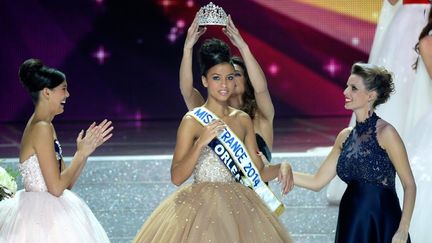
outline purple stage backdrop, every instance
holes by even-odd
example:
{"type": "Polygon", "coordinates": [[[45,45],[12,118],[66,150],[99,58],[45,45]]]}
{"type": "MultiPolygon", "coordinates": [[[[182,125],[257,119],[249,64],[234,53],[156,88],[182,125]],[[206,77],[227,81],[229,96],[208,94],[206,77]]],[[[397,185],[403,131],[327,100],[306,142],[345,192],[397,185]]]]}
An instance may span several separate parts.
{"type": "MultiPolygon", "coordinates": [[[[199,7],[209,2],[198,0],[186,0],[182,1],[168,0],[153,1],[147,0],[82,0],[68,1],[46,0],[30,0],[22,1],[0,0],[0,82],[0,122],[23,121],[29,117],[33,108],[30,97],[18,81],[18,66],[27,58],[40,58],[45,64],[58,68],[66,74],[71,95],[67,102],[64,113],[59,119],[65,121],[101,119],[107,117],[114,120],[178,119],[187,111],[179,90],[178,73],[186,31],[199,7]]],[[[346,116],[351,114],[343,108],[344,99],[342,94],[351,64],[356,61],[367,61],[375,28],[375,21],[361,16],[370,14],[376,20],[381,1],[368,1],[368,8],[360,1],[353,1],[353,9],[332,7],[333,2],[347,5],[346,1],[323,1],[229,0],[221,1],[213,0],[215,4],[221,6],[229,13],[266,73],[272,98],[275,105],[277,118],[300,116],[346,116]],[[355,7],[362,6],[360,10],[355,7]]],[[[219,27],[211,27],[202,38],[218,37],[228,41],[219,27]]],[[[196,80],[195,85],[203,92],[199,76],[195,74],[196,80]]],[[[194,59],[194,73],[198,74],[198,66],[194,59]]]]}

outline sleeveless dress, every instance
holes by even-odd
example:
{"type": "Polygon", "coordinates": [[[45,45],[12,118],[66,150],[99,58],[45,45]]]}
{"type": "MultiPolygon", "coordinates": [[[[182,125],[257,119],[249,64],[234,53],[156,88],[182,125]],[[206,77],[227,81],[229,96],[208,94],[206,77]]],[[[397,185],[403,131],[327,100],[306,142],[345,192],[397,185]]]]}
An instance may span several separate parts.
{"type": "Polygon", "coordinates": [[[152,243],[167,242],[165,243],[216,242],[258,243],[265,242],[273,243],[282,242],[292,242],[284,227],[277,218],[260,199],[254,191],[235,181],[231,174],[217,156],[209,147],[204,147],[201,153],[193,173],[194,182],[181,188],[168,197],[148,218],[132,242],[152,243]]]}
{"type": "Polygon", "coordinates": [[[263,154],[269,162],[271,162],[272,156],[271,152],[265,141],[262,137],[262,136],[257,133],[256,134],[256,140],[258,147],[259,151],[263,153],[263,154]]]}
{"type": "MultiPolygon", "coordinates": [[[[66,189],[60,197],[56,197],[49,193],[42,174],[36,153],[19,165],[19,170],[22,176],[23,182],[25,189],[18,191],[14,197],[0,202],[0,242],[17,243],[27,242],[38,243],[80,243],[84,242],[89,243],[100,243],[109,242],[107,235],[102,227],[84,201],[71,191],[66,189]]],[[[61,147],[57,140],[55,140],[55,146],[57,159],[61,160],[61,147]]]]}
{"type": "Polygon", "coordinates": [[[361,123],[357,123],[344,143],[337,165],[337,173],[340,178],[347,183],[348,187],[342,197],[340,204],[335,242],[348,243],[367,243],[371,242],[378,243],[390,243],[399,226],[402,212],[399,203],[395,188],[395,179],[396,171],[387,153],[378,143],[376,131],[376,123],[379,118],[374,112],[373,115],[361,123]]]}

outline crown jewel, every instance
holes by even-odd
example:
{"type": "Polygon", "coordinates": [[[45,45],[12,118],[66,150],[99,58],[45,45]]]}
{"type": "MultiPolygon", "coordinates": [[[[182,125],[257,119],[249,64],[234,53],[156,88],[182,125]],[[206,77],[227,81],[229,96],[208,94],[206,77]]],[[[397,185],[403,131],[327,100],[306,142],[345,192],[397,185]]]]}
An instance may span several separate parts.
{"type": "Polygon", "coordinates": [[[198,13],[198,24],[201,25],[221,25],[225,26],[228,20],[227,14],[225,12],[222,8],[210,2],[210,3],[205,6],[201,7],[198,13]]]}

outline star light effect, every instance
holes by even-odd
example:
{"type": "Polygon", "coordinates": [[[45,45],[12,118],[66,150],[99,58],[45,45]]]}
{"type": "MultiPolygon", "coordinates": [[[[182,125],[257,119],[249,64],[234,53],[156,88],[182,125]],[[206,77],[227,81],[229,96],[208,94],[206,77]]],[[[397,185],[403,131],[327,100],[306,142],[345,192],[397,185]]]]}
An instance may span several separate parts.
{"type": "Polygon", "coordinates": [[[324,70],[326,70],[330,75],[330,76],[334,77],[336,73],[338,73],[341,69],[341,65],[338,63],[333,59],[332,59],[324,66],[324,70]]]}
{"type": "Polygon", "coordinates": [[[360,44],[360,40],[359,37],[353,37],[351,40],[352,45],[357,46],[360,44]]]}
{"type": "Polygon", "coordinates": [[[189,0],[186,2],[186,6],[190,8],[194,6],[194,1],[193,0],[189,0]]]}
{"type": "Polygon", "coordinates": [[[275,63],[271,64],[268,68],[268,72],[272,75],[274,76],[278,74],[279,72],[279,66],[276,64],[275,63]]]}
{"type": "Polygon", "coordinates": [[[102,65],[105,63],[106,59],[110,57],[110,53],[106,51],[104,47],[102,45],[91,55],[96,59],[97,59],[99,64],[102,65]]]}

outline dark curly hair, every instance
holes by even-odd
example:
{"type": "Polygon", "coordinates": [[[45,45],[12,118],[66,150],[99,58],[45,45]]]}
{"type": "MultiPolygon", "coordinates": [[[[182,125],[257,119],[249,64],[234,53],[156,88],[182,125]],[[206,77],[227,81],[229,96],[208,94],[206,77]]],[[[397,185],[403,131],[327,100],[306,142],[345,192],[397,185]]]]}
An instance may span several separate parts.
{"type": "Polygon", "coordinates": [[[379,105],[384,103],[390,98],[390,94],[394,92],[394,86],[392,74],[384,68],[371,64],[360,63],[356,63],[352,65],[351,73],[359,76],[362,78],[367,90],[370,91],[377,91],[377,98],[373,104],[373,108],[375,108],[379,105]]]}
{"type": "Polygon", "coordinates": [[[231,52],[229,47],[226,43],[221,40],[214,38],[210,39],[206,39],[199,49],[199,60],[201,75],[206,76],[209,69],[214,66],[218,64],[224,63],[228,63],[232,64],[231,61],[231,52]]]}
{"type": "Polygon", "coordinates": [[[36,59],[28,59],[20,66],[19,71],[19,76],[22,83],[30,93],[32,98],[32,102],[36,104],[39,99],[39,95],[41,90],[45,88],[53,89],[59,85],[66,80],[66,76],[58,70],[45,66],[40,60],[36,59]]]}

